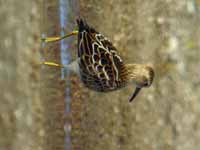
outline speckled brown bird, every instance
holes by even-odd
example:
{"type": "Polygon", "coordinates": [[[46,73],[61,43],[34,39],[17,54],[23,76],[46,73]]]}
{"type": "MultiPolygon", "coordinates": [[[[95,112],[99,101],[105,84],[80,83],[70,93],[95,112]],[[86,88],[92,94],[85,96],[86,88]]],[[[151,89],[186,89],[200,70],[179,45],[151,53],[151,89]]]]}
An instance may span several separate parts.
{"type": "MultiPolygon", "coordinates": [[[[93,28],[94,27],[89,26],[85,20],[79,18],[77,19],[78,31],[79,32],[75,31],[63,37],[45,38],[44,41],[49,42],[53,41],[57,41],[72,35],[78,34],[78,59],[69,65],[67,66],[62,66],[67,69],[74,70],[78,73],[82,81],[87,88],[100,92],[107,92],[116,90],[126,86],[130,84],[134,84],[136,86],[135,90],[133,94],[129,99],[130,103],[136,96],[143,87],[148,87],[152,84],[154,76],[154,71],[151,67],[147,65],[137,64],[125,64],[119,54],[117,50],[113,45],[110,40],[109,40],[104,36],[93,28]]],[[[60,65],[53,63],[49,62],[45,62],[46,65],[58,66],[60,65]]]]}

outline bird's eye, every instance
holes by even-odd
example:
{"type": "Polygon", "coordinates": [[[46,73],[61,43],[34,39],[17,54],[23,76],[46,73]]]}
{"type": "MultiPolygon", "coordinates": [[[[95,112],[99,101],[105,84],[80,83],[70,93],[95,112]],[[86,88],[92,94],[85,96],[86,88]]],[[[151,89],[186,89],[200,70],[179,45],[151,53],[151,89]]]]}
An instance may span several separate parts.
{"type": "Polygon", "coordinates": [[[144,86],[144,87],[149,85],[148,80],[144,75],[143,77],[142,86],[144,86]]]}

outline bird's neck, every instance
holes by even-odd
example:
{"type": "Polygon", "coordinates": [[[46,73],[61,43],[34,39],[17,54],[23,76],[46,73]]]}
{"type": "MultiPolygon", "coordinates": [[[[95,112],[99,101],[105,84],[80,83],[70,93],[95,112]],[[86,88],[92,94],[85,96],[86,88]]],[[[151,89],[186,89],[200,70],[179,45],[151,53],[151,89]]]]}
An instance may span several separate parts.
{"type": "Polygon", "coordinates": [[[140,78],[144,77],[143,76],[144,69],[145,65],[139,64],[127,64],[126,66],[125,64],[126,75],[126,79],[128,83],[132,83],[133,82],[137,84],[137,82],[141,80],[140,78]]]}

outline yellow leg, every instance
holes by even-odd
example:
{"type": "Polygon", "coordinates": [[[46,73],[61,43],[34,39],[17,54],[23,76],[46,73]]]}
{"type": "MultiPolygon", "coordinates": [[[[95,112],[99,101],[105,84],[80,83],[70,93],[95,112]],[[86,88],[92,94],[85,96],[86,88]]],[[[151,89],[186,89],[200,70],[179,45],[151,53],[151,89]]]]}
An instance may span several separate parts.
{"type": "Polygon", "coordinates": [[[60,64],[52,62],[46,61],[44,62],[43,62],[40,64],[51,66],[60,68],[64,68],[64,66],[60,64]]]}
{"type": "Polygon", "coordinates": [[[70,33],[60,37],[61,36],[51,37],[44,38],[40,39],[43,40],[41,41],[46,43],[60,41],[61,40],[71,36],[76,35],[79,33],[77,32],[79,31],[75,30],[70,33]]]}

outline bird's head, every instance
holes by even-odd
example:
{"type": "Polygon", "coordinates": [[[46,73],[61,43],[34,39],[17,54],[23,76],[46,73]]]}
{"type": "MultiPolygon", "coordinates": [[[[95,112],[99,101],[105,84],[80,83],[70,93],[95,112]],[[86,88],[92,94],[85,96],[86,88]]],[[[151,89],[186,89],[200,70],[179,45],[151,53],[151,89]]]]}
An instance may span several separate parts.
{"type": "Polygon", "coordinates": [[[147,87],[151,86],[152,83],[154,78],[154,72],[153,68],[147,65],[133,64],[128,64],[127,67],[128,73],[128,77],[129,83],[134,83],[136,86],[136,88],[134,92],[129,101],[131,102],[137,95],[139,92],[143,87],[147,87]]]}

